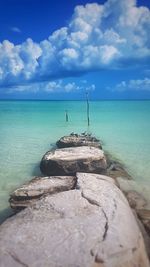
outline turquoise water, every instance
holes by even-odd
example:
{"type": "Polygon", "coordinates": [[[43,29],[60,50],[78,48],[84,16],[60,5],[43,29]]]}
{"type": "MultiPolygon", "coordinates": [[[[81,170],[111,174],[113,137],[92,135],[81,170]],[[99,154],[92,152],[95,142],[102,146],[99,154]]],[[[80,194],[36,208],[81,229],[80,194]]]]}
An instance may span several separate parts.
{"type": "MultiPolygon", "coordinates": [[[[33,176],[39,173],[39,163],[43,154],[50,149],[57,139],[66,134],[73,132],[82,132],[87,130],[86,113],[86,103],[81,101],[0,101],[0,214],[1,218],[6,215],[7,211],[9,193],[16,187],[33,176]],[[69,115],[69,122],[65,123],[65,111],[67,108],[69,115]]],[[[90,103],[91,124],[90,131],[99,138],[103,140],[103,147],[110,152],[117,158],[122,161],[135,180],[145,183],[150,186],[150,101],[96,101],[90,103]]]]}

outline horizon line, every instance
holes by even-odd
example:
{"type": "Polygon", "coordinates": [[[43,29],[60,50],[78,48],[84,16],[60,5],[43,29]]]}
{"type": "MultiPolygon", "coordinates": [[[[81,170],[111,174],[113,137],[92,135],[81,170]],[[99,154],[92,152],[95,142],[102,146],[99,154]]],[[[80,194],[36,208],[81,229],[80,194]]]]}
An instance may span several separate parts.
{"type": "MultiPolygon", "coordinates": [[[[86,99],[0,99],[0,101],[86,101],[86,99]]],[[[150,101],[150,97],[149,99],[136,99],[132,98],[134,99],[91,99],[89,100],[90,102],[95,101],[150,101]]]]}

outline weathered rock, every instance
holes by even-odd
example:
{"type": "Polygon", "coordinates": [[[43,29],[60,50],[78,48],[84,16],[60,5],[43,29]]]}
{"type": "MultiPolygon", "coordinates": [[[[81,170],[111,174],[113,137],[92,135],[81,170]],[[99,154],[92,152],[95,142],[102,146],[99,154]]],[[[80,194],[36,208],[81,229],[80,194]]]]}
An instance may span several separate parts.
{"type": "Polygon", "coordinates": [[[53,176],[49,177],[36,177],[30,181],[20,187],[13,192],[11,193],[9,203],[10,201],[10,206],[14,209],[21,209],[26,207],[32,204],[36,201],[42,197],[47,194],[53,194],[58,192],[63,191],[69,190],[74,188],[76,181],[76,177],[70,176],[53,176]]]}
{"type": "Polygon", "coordinates": [[[76,134],[71,134],[73,135],[65,136],[59,139],[56,144],[57,144],[58,148],[74,147],[83,146],[91,146],[96,147],[102,149],[102,147],[99,140],[96,138],[89,135],[84,134],[80,135],[76,134]]]}
{"type": "Polygon", "coordinates": [[[149,264],[142,237],[132,212],[127,201],[120,190],[115,186],[114,182],[111,178],[95,174],[85,174],[77,173],[78,181],[77,190],[63,192],[53,195],[49,195],[36,203],[33,207],[29,207],[19,213],[2,224],[0,231],[0,257],[1,267],[17,267],[21,266],[48,267],[76,267],[101,267],[149,267],[149,264]]]}
{"type": "Polygon", "coordinates": [[[107,166],[106,159],[103,151],[97,148],[85,146],[80,146],[82,147],[73,147],[69,148],[57,149],[53,151],[48,151],[43,157],[41,161],[40,167],[43,174],[46,175],[75,175],[77,171],[78,172],[86,172],[101,173],[106,170],[107,166]]]}
{"type": "Polygon", "coordinates": [[[120,177],[116,179],[116,181],[119,187],[125,194],[128,200],[131,207],[134,208],[138,216],[145,227],[146,230],[149,236],[150,236],[150,212],[149,193],[149,187],[147,190],[147,187],[143,182],[141,186],[140,183],[136,183],[136,181],[130,180],[126,180],[120,177]],[[143,195],[144,193],[144,197],[143,195]]]}

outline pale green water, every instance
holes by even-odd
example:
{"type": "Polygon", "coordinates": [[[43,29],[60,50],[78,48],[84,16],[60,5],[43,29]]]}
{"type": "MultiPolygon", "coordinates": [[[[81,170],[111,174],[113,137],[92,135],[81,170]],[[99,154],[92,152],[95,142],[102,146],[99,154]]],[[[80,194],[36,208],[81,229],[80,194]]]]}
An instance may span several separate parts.
{"type": "MultiPolygon", "coordinates": [[[[2,211],[8,207],[8,198],[9,194],[15,187],[39,173],[38,165],[43,155],[57,139],[66,134],[73,132],[82,132],[87,130],[86,115],[86,103],[81,101],[0,101],[0,212],[1,219],[3,215],[2,211]],[[65,122],[64,110],[69,110],[69,123],[65,122]]],[[[140,182],[146,182],[148,187],[150,184],[150,101],[96,101],[90,103],[91,117],[91,124],[90,131],[104,142],[103,147],[124,163],[133,177],[140,182]]]]}

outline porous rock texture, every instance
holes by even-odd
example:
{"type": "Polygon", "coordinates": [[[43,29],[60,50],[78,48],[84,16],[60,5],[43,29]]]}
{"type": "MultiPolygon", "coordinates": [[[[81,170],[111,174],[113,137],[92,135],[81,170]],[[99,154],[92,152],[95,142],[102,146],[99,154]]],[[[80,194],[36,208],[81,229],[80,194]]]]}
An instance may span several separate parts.
{"type": "Polygon", "coordinates": [[[102,175],[82,173],[77,173],[77,189],[59,193],[52,195],[48,195],[32,206],[25,209],[13,217],[6,220],[2,225],[0,229],[0,259],[1,267],[18,267],[22,266],[31,267],[98,267],[149,267],[148,259],[146,254],[142,236],[135,219],[126,199],[120,190],[116,187],[113,179],[102,175]]]}
{"type": "Polygon", "coordinates": [[[53,176],[49,177],[36,177],[34,178],[30,181],[26,183],[11,193],[9,201],[10,203],[11,208],[15,209],[16,210],[24,208],[32,204],[36,201],[42,197],[47,194],[52,194],[73,189],[75,186],[76,181],[76,177],[70,176],[53,176]]]}
{"type": "Polygon", "coordinates": [[[94,147],[82,146],[80,147],[76,147],[57,149],[53,151],[48,151],[43,157],[41,161],[40,168],[43,174],[46,175],[75,175],[77,171],[78,172],[86,172],[97,173],[101,173],[106,170],[107,166],[107,164],[105,156],[103,151],[94,147]]]}

